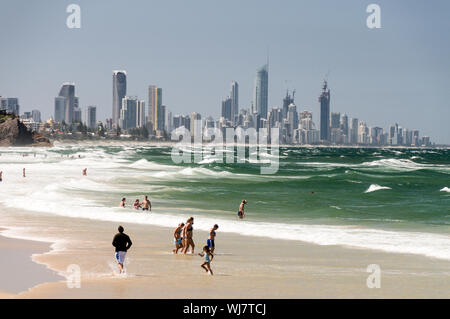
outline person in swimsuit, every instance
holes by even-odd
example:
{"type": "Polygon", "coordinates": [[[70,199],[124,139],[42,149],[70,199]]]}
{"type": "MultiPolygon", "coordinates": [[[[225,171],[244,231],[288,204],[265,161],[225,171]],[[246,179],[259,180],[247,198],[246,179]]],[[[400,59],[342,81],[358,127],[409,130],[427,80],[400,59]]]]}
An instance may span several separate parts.
{"type": "Polygon", "coordinates": [[[2,173],[4,172],[0,171],[0,182],[2,182],[2,173]]]}
{"type": "Polygon", "coordinates": [[[26,171],[24,167],[23,170],[23,177],[26,177],[26,171]]]}
{"type": "Polygon", "coordinates": [[[238,215],[239,218],[242,219],[245,217],[244,209],[244,205],[248,203],[247,202],[246,200],[242,200],[242,201],[239,208],[238,215]]]}
{"type": "Polygon", "coordinates": [[[215,244],[214,242],[216,234],[216,230],[220,227],[216,224],[211,229],[209,233],[209,237],[207,240],[207,246],[209,247],[211,254],[213,254],[215,249],[215,244]]]}
{"type": "Polygon", "coordinates": [[[194,254],[194,250],[195,246],[193,239],[193,227],[194,219],[195,218],[191,217],[187,220],[186,224],[183,229],[183,243],[184,249],[183,253],[186,254],[189,247],[192,247],[191,253],[194,254]]]}
{"type": "Polygon", "coordinates": [[[121,206],[119,207],[125,208],[125,204],[126,198],[125,197],[123,198],[122,199],[119,205],[121,206]]]}
{"type": "Polygon", "coordinates": [[[82,175],[85,176],[87,176],[87,168],[84,168],[82,171],[82,175]]]}
{"type": "Polygon", "coordinates": [[[142,206],[143,204],[143,208],[142,209],[147,211],[151,211],[151,203],[148,199],[148,196],[145,196],[145,198],[141,204],[142,206]]]}
{"type": "Polygon", "coordinates": [[[204,263],[200,266],[208,273],[209,272],[211,276],[213,273],[210,264],[214,257],[210,250],[208,246],[204,246],[203,248],[203,252],[198,254],[200,255],[198,256],[204,257],[205,259],[204,263]]]}
{"type": "Polygon", "coordinates": [[[135,210],[139,210],[141,207],[141,205],[139,199],[136,199],[133,205],[133,207],[135,210]]]}
{"type": "Polygon", "coordinates": [[[183,230],[184,225],[185,225],[184,223],[180,223],[174,232],[174,239],[175,249],[173,249],[173,253],[177,254],[178,252],[178,250],[183,248],[182,238],[181,234],[183,230]]]}

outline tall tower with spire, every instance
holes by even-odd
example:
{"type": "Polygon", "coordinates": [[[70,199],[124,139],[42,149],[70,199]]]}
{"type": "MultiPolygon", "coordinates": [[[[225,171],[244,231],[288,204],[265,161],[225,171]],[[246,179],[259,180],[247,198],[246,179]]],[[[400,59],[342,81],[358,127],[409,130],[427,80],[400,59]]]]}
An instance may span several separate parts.
{"type": "Polygon", "coordinates": [[[325,79],[324,82],[321,95],[319,96],[320,110],[320,141],[330,141],[330,91],[327,84],[327,82],[325,79]]]}

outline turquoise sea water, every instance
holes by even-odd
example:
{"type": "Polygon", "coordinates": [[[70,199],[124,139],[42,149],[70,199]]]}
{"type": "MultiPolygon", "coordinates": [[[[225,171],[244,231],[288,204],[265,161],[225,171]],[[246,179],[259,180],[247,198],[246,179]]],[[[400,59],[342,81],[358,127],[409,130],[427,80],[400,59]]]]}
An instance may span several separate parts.
{"type": "MultiPolygon", "coordinates": [[[[37,213],[53,213],[65,216],[136,222],[172,226],[192,214],[197,218],[196,227],[207,229],[215,221],[223,226],[220,230],[252,235],[313,242],[319,244],[337,244],[401,252],[410,252],[446,259],[450,257],[450,150],[440,149],[310,148],[280,147],[278,173],[271,175],[261,175],[260,164],[247,161],[243,163],[217,163],[206,155],[200,163],[175,164],[171,159],[171,146],[124,145],[115,146],[71,145],[60,145],[50,149],[0,149],[0,163],[6,182],[10,183],[9,189],[3,188],[0,202],[11,207],[20,206],[23,195],[36,204],[28,209],[37,213]],[[139,214],[131,209],[119,210],[117,206],[122,196],[126,197],[129,205],[137,198],[143,199],[143,195],[149,195],[154,207],[152,216],[139,214]],[[246,220],[240,223],[235,216],[241,199],[247,199],[246,220]],[[19,177],[22,166],[28,170],[27,184],[19,177]],[[88,167],[88,176],[84,179],[80,173],[83,167],[88,167]],[[59,204],[59,199],[73,203],[69,207],[59,204]],[[8,172],[14,172],[14,177],[8,180],[8,172]]],[[[204,149],[189,149],[190,153],[206,151],[204,149]]]]}

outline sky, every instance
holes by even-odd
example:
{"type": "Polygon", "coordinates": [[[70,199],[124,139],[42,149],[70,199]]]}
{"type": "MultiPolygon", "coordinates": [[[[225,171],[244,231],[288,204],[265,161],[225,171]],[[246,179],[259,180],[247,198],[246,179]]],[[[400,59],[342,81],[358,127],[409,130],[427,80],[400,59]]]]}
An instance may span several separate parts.
{"type": "Polygon", "coordinates": [[[287,89],[296,89],[295,101],[298,111],[308,110],[313,112],[313,118],[318,128],[319,100],[323,79],[327,76],[331,94],[331,111],[344,113],[365,122],[369,126],[380,126],[386,129],[394,122],[405,128],[420,130],[420,134],[430,136],[433,142],[450,144],[450,103],[448,97],[450,78],[450,1],[444,0],[372,0],[368,1],[298,0],[176,0],[141,1],[95,0],[0,0],[0,97],[18,97],[22,112],[40,108],[44,120],[53,115],[54,101],[63,82],[75,82],[81,108],[96,105],[99,121],[112,116],[112,70],[127,70],[127,95],[136,96],[148,102],[147,86],[154,85],[163,88],[163,102],[174,115],[198,112],[205,116],[220,117],[221,101],[229,94],[231,81],[239,82],[240,108],[250,108],[256,70],[265,64],[269,53],[269,108],[281,105],[287,89]],[[381,29],[368,29],[366,7],[373,2],[381,7],[381,29]],[[66,7],[73,3],[81,7],[81,29],[68,29],[66,7]]]}

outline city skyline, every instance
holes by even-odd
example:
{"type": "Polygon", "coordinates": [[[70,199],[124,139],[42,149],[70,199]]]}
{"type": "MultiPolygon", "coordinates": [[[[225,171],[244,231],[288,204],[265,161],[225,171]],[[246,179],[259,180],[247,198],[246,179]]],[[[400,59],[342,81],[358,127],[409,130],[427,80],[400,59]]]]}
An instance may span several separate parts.
{"type": "Polygon", "coordinates": [[[323,1],[318,4],[289,1],[282,3],[257,2],[262,11],[257,18],[249,14],[255,2],[242,3],[232,1],[226,4],[209,4],[204,1],[188,5],[178,1],[177,8],[190,13],[189,18],[170,10],[168,4],[155,2],[154,6],[162,12],[172,12],[175,21],[157,29],[155,41],[142,43],[141,51],[117,50],[117,42],[109,35],[128,36],[127,42],[138,42],[159,23],[160,17],[148,22],[139,20],[149,8],[150,4],[138,3],[131,7],[114,0],[108,3],[108,15],[102,15],[104,5],[80,1],[83,22],[81,30],[70,30],[65,25],[65,3],[33,4],[19,1],[2,5],[0,12],[0,35],[15,49],[2,52],[0,83],[0,96],[5,97],[18,97],[23,111],[40,110],[44,119],[48,118],[53,112],[57,87],[64,81],[76,82],[81,110],[90,105],[97,105],[97,119],[103,120],[110,117],[112,101],[111,86],[111,70],[124,69],[128,72],[127,95],[138,96],[146,101],[148,85],[155,83],[164,90],[164,105],[175,114],[189,114],[194,111],[215,117],[219,115],[218,104],[231,80],[239,83],[239,108],[250,108],[253,97],[255,70],[266,62],[266,46],[270,46],[271,72],[269,79],[268,109],[281,105],[286,89],[297,91],[296,102],[298,111],[309,110],[318,115],[317,86],[328,72],[333,91],[331,110],[370,120],[375,125],[386,128],[397,120],[406,126],[420,129],[422,134],[431,136],[436,143],[450,144],[450,129],[446,121],[450,116],[445,87],[449,80],[449,41],[433,33],[437,28],[447,30],[450,24],[444,14],[450,7],[447,2],[437,0],[432,13],[424,9],[425,3],[419,1],[391,3],[380,1],[384,26],[379,30],[369,30],[365,25],[366,5],[355,2],[339,4],[323,1]],[[228,20],[210,13],[220,10],[235,19],[237,25],[230,30],[228,20]],[[231,34],[235,35],[232,47],[222,41],[231,34]],[[56,46],[55,38],[65,39],[65,46],[56,46]],[[32,80],[34,74],[44,74],[38,83],[32,80]],[[33,9],[23,13],[20,9],[24,3],[33,9]],[[119,13],[123,18],[120,28],[115,24],[119,13]],[[212,30],[203,27],[212,23],[217,27],[212,30]],[[144,22],[139,25],[131,23],[134,19],[144,22]],[[9,16],[16,16],[14,23],[9,16]]]}

